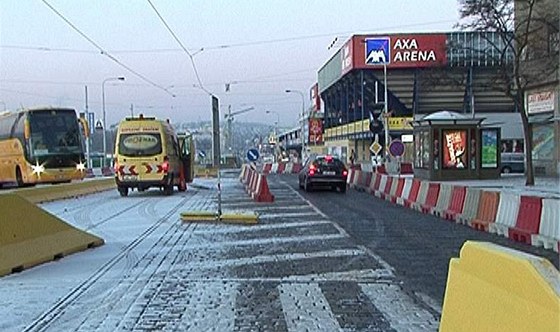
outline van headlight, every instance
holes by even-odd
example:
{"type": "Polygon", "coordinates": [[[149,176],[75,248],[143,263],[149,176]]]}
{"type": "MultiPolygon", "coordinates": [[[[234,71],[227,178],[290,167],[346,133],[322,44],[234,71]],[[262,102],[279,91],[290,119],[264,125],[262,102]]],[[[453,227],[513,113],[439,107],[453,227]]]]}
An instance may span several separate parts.
{"type": "Polygon", "coordinates": [[[40,175],[46,170],[42,164],[41,165],[37,162],[36,164],[31,166],[33,174],[40,175]]]}
{"type": "Polygon", "coordinates": [[[77,170],[82,172],[85,171],[85,164],[81,162],[80,161],[77,165],[76,163],[76,168],[77,170]]]}

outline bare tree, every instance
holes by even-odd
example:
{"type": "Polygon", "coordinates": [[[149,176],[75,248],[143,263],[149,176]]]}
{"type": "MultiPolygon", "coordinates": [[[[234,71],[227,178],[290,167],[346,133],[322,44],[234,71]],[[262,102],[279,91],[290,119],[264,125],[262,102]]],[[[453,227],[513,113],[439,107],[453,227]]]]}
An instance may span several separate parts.
{"type": "Polygon", "coordinates": [[[457,26],[466,30],[488,32],[493,32],[499,36],[498,40],[488,41],[491,48],[484,51],[488,54],[494,54],[502,64],[497,71],[495,79],[491,81],[490,88],[502,91],[511,99],[521,116],[525,141],[526,161],[526,185],[534,185],[534,176],[532,154],[532,131],[524,99],[527,89],[545,82],[554,81],[558,71],[558,35],[559,13],[557,0],[458,0],[460,8],[460,21],[457,26]],[[556,37],[556,45],[553,44],[556,37]],[[512,55],[511,60],[507,57],[512,55]]]}

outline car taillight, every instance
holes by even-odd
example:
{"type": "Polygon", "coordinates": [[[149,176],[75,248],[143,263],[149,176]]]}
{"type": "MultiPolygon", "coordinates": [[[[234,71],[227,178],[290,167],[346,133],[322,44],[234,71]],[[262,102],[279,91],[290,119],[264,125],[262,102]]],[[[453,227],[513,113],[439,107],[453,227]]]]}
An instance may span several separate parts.
{"type": "Polygon", "coordinates": [[[348,171],[347,170],[343,170],[342,174],[345,178],[348,174],[348,171]]]}
{"type": "Polygon", "coordinates": [[[315,174],[316,169],[315,165],[310,165],[309,170],[309,175],[311,175],[311,176],[315,174]]]}

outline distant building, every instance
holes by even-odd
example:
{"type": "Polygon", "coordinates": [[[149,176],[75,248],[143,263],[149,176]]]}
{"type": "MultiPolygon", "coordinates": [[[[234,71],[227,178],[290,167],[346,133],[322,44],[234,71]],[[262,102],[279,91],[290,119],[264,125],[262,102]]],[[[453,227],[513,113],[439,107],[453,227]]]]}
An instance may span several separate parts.
{"type": "Polygon", "coordinates": [[[387,104],[390,115],[388,122],[390,140],[399,139],[406,144],[404,159],[410,161],[413,155],[412,128],[410,124],[412,120],[439,111],[455,111],[476,117],[489,118],[483,125],[508,128],[504,136],[511,140],[523,138],[520,118],[515,115],[516,111],[513,101],[502,92],[490,87],[501,68],[511,62],[514,56],[511,52],[500,57],[492,51],[492,43],[500,45],[501,41],[497,34],[489,32],[453,32],[445,33],[353,35],[318,72],[318,90],[324,106],[324,131],[323,138],[327,153],[335,152],[344,158],[353,148],[359,161],[369,161],[371,156],[370,148],[374,139],[373,131],[377,131],[381,145],[384,138],[383,119],[380,115],[385,105],[385,79],[387,90],[387,104]]]}
{"type": "MultiPolygon", "coordinates": [[[[557,0],[542,0],[534,2],[533,14],[530,25],[527,46],[523,52],[520,65],[522,72],[532,79],[528,83],[528,87],[525,92],[525,104],[531,126],[533,151],[532,155],[535,174],[539,175],[553,175],[558,176],[560,172],[560,113],[559,109],[560,97],[560,73],[559,69],[560,37],[560,7],[557,0]]],[[[515,0],[515,9],[516,27],[524,27],[515,31],[525,31],[527,12],[527,1],[515,0]]]]}

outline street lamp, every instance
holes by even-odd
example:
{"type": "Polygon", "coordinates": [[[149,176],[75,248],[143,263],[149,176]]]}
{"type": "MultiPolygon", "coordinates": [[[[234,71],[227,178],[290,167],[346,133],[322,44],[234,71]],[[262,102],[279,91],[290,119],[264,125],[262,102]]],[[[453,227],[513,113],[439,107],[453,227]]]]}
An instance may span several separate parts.
{"type": "Polygon", "coordinates": [[[301,157],[303,161],[303,157],[306,150],[305,145],[305,132],[304,128],[305,124],[305,99],[304,95],[301,91],[297,90],[294,90],[288,89],[284,91],[287,93],[296,93],[300,95],[302,99],[302,117],[301,132],[301,136],[302,150],[301,157]]]}
{"type": "Polygon", "coordinates": [[[107,128],[106,123],[106,119],[105,98],[105,83],[108,81],[124,81],[125,77],[120,76],[122,77],[114,77],[106,78],[102,83],[102,107],[103,115],[102,113],[103,125],[103,131],[102,135],[103,141],[103,152],[102,167],[105,167],[105,163],[107,152],[106,132],[107,128]]]}

